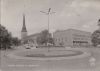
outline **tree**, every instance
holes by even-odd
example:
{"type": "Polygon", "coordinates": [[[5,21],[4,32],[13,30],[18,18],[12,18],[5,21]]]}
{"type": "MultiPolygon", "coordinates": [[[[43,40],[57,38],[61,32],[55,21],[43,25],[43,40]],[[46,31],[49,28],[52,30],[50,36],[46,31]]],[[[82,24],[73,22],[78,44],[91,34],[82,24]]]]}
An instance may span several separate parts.
{"type": "Polygon", "coordinates": [[[91,37],[92,38],[91,41],[94,47],[95,46],[96,46],[100,44],[100,30],[95,30],[97,31],[94,31],[91,37]]]}
{"type": "Polygon", "coordinates": [[[6,35],[3,39],[3,48],[6,49],[7,48],[8,49],[12,47],[10,47],[11,45],[11,40],[12,38],[11,33],[10,33],[6,34],[6,35]]]}
{"type": "Polygon", "coordinates": [[[0,49],[4,48],[2,49],[5,49],[8,45],[8,49],[10,44],[11,40],[10,42],[11,35],[12,34],[8,33],[8,30],[0,24],[0,41],[1,45],[0,43],[0,49]]]}
{"type": "Polygon", "coordinates": [[[38,36],[37,41],[38,44],[42,44],[43,46],[43,44],[47,45],[47,43],[53,43],[53,39],[51,35],[48,31],[49,30],[43,30],[40,34],[40,36],[38,36]]]}
{"type": "Polygon", "coordinates": [[[20,41],[17,37],[13,37],[11,43],[13,44],[11,45],[17,46],[21,44],[21,39],[20,41]]]}
{"type": "Polygon", "coordinates": [[[19,43],[19,40],[17,38],[13,38],[11,33],[9,33],[7,29],[3,26],[0,24],[0,49],[10,49],[13,44],[15,44],[19,43]]]}

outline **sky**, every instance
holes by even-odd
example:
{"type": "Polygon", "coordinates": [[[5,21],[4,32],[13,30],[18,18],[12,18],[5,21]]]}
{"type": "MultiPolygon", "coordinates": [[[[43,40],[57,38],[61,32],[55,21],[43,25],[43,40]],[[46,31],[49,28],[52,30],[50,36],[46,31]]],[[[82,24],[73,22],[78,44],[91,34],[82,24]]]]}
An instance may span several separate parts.
{"type": "Polygon", "coordinates": [[[20,38],[21,34],[21,31],[23,23],[23,14],[25,14],[26,20],[26,25],[28,33],[28,35],[40,32],[43,30],[48,28],[48,22],[47,15],[44,14],[39,11],[42,11],[47,12],[49,7],[50,9],[51,7],[51,12],[55,12],[55,13],[50,15],[49,20],[50,27],[50,32],[54,32],[56,30],[65,30],[71,28],[85,31],[92,32],[97,29],[98,29],[97,22],[100,17],[100,0],[1,0],[1,24],[7,28],[12,34],[12,35],[20,38]]]}

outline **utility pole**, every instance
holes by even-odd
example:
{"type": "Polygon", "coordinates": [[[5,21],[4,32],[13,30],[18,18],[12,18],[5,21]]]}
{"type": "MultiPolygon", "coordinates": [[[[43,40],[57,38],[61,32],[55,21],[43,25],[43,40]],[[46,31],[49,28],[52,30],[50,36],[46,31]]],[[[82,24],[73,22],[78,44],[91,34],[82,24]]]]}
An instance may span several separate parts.
{"type": "MultiPolygon", "coordinates": [[[[49,23],[50,25],[50,20],[49,19],[50,15],[55,13],[56,12],[51,12],[51,8],[49,8],[47,12],[41,11],[39,12],[43,13],[48,16],[48,33],[50,32],[49,29],[50,31],[49,25],[50,27],[49,23]]],[[[49,43],[49,34],[48,37],[48,42],[46,43],[49,43]]],[[[48,50],[49,52],[49,47],[48,50]]]]}

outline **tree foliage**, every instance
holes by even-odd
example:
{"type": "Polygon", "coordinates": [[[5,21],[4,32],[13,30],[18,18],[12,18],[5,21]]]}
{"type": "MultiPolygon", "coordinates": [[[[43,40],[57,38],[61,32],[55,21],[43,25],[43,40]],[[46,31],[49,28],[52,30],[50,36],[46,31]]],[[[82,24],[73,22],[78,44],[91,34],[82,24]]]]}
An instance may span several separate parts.
{"type": "Polygon", "coordinates": [[[91,40],[93,44],[93,46],[96,46],[100,44],[100,30],[95,30],[97,31],[94,31],[91,37],[92,39],[91,40]]]}
{"type": "Polygon", "coordinates": [[[42,44],[43,46],[43,44],[47,45],[47,43],[49,43],[53,44],[54,43],[53,40],[52,35],[47,31],[49,30],[43,30],[40,34],[40,36],[38,36],[37,41],[38,44],[42,44]]]}
{"type": "Polygon", "coordinates": [[[19,43],[19,41],[18,38],[14,38],[12,37],[11,33],[8,32],[8,30],[5,27],[0,24],[0,49],[6,49],[6,48],[8,49],[11,48],[12,45],[15,45],[15,43],[17,44],[17,43],[19,43]],[[16,41],[16,42],[15,42],[16,41]]]}
{"type": "Polygon", "coordinates": [[[21,40],[20,40],[16,37],[14,37],[10,40],[12,40],[11,44],[12,42],[12,45],[17,46],[21,44],[21,40]]]}

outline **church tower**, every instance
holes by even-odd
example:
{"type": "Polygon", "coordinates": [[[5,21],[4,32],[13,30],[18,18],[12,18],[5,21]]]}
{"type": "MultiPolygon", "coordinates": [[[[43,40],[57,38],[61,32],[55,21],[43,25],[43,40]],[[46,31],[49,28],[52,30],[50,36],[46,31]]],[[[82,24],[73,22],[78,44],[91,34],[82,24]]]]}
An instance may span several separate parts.
{"type": "Polygon", "coordinates": [[[27,35],[27,31],[25,23],[25,15],[23,13],[23,24],[21,32],[21,39],[24,39],[27,35]]]}

